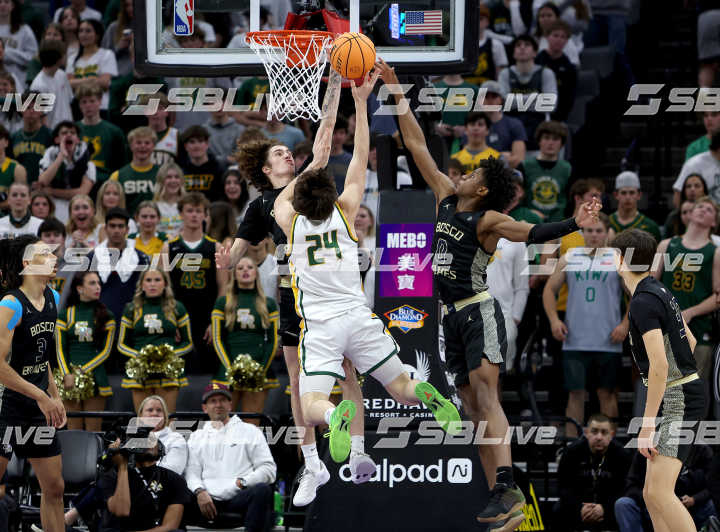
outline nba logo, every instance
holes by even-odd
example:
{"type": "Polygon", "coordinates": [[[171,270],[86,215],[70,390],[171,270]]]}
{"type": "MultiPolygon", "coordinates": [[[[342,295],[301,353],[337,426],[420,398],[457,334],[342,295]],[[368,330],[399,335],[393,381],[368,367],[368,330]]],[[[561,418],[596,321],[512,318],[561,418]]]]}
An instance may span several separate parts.
{"type": "Polygon", "coordinates": [[[175,0],[175,13],[174,18],[173,33],[178,36],[188,36],[193,34],[194,12],[194,0],[175,0]]]}

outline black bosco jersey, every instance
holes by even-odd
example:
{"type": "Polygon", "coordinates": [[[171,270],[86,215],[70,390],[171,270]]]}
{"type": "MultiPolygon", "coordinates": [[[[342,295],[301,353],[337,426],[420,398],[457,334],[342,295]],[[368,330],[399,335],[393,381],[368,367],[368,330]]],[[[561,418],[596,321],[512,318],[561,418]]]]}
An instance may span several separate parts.
{"type": "MultiPolygon", "coordinates": [[[[44,291],[44,307],[39,312],[20,289],[11,290],[6,294],[15,297],[22,308],[22,314],[19,324],[14,328],[11,348],[8,357],[8,363],[21,377],[44,391],[48,389],[49,368],[50,360],[56,358],[55,341],[55,329],[57,317],[57,305],[59,297],[55,291],[47,286],[44,291]]],[[[5,422],[45,422],[45,417],[34,399],[0,385],[0,419],[5,422]]]]}
{"type": "Polygon", "coordinates": [[[682,319],[680,306],[674,296],[657,280],[653,276],[648,276],[639,283],[630,303],[629,315],[630,327],[629,332],[630,342],[634,359],[644,381],[646,384],[649,367],[649,360],[642,337],[646,332],[656,329],[660,329],[664,339],[665,351],[668,363],[668,382],[696,372],[696,364],[687,337],[686,331],[682,319]]]}
{"type": "Polygon", "coordinates": [[[178,254],[182,254],[183,259],[176,264],[170,275],[175,298],[186,306],[190,318],[194,341],[198,341],[195,333],[202,331],[200,338],[210,322],[210,317],[217,295],[217,272],[215,263],[216,241],[204,234],[202,241],[194,248],[189,248],[181,236],[176,237],[168,242],[170,264],[178,254]],[[198,260],[192,256],[198,254],[202,255],[198,266],[198,260]]]}
{"type": "Polygon", "coordinates": [[[464,212],[456,212],[458,197],[453,194],[439,203],[433,246],[433,265],[434,279],[443,303],[449,304],[487,290],[486,269],[492,255],[483,249],[478,239],[476,230],[478,222],[486,211],[464,212]]]}
{"type": "MultiPolygon", "coordinates": [[[[236,238],[242,238],[249,241],[251,244],[256,245],[269,235],[277,246],[286,245],[287,241],[286,235],[276,222],[274,215],[274,202],[285,187],[275,189],[263,191],[262,195],[251,202],[241,223],[236,234],[236,238]]],[[[284,254],[278,254],[277,258],[283,264],[288,261],[284,254]]]]}

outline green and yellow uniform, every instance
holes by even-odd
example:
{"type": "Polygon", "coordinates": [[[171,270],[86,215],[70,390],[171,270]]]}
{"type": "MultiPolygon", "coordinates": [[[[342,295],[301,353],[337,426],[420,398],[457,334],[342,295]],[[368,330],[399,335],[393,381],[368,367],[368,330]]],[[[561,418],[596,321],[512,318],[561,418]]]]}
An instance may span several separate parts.
{"type": "Polygon", "coordinates": [[[263,366],[266,376],[265,389],[274,388],[279,386],[277,379],[272,375],[268,377],[267,373],[276,351],[278,337],[277,333],[279,316],[278,306],[274,299],[266,297],[266,301],[270,322],[268,328],[263,328],[261,318],[256,309],[255,300],[258,293],[253,289],[249,290],[239,289],[237,296],[237,305],[234,313],[235,321],[232,331],[225,325],[225,313],[226,297],[222,296],[216,300],[211,316],[213,345],[216,353],[220,359],[221,365],[212,381],[228,385],[229,381],[226,371],[239,354],[248,354],[257,362],[263,366]]]}
{"type": "Polygon", "coordinates": [[[451,156],[452,158],[458,160],[463,166],[464,173],[470,173],[478,167],[481,161],[489,158],[490,157],[499,158],[500,154],[498,151],[492,148],[488,147],[484,150],[476,152],[471,152],[466,147],[451,156]]]}
{"type": "Polygon", "coordinates": [[[69,307],[59,314],[57,322],[56,346],[58,366],[63,376],[71,372],[70,365],[79,365],[85,373],[92,372],[95,383],[96,394],[105,397],[113,395],[112,389],[109,384],[106,370],[104,364],[111,352],[116,328],[116,322],[111,312],[107,310],[109,315],[105,325],[104,339],[95,338],[94,334],[96,325],[95,318],[95,311],[98,301],[93,302],[83,302],[69,307]]]}
{"type": "Polygon", "coordinates": [[[135,240],[135,249],[141,251],[147,255],[152,259],[153,255],[160,253],[163,245],[168,239],[167,235],[163,232],[156,232],[149,242],[144,243],[140,237],[139,233],[132,233],[128,238],[135,240]]]}
{"type": "MultiPolygon", "coordinates": [[[[682,254],[683,260],[678,260],[674,269],[663,271],[661,281],[671,292],[676,298],[681,309],[684,310],[700,303],[713,294],[712,272],[713,268],[713,261],[716,247],[711,241],[699,249],[689,249],[682,245],[682,238],[678,236],[670,239],[667,249],[667,264],[673,264],[677,256],[682,254]],[[689,254],[702,254],[702,262],[697,271],[689,271],[683,268],[684,258],[689,254]]],[[[691,319],[688,326],[699,344],[707,345],[711,343],[712,324],[711,313],[691,319]]]]}
{"type": "Polygon", "coordinates": [[[126,164],[127,145],[125,135],[121,129],[108,121],[102,119],[97,125],[85,125],[82,121],[76,122],[80,132],[81,139],[94,149],[91,158],[97,170],[97,184],[100,185],[108,180],[111,173],[119,169],[126,164]]]}
{"type": "Polygon", "coordinates": [[[545,217],[543,222],[555,222],[563,219],[567,201],[566,190],[571,174],[571,165],[565,160],[549,161],[540,161],[534,157],[524,160],[525,187],[526,193],[526,206],[541,212],[545,217]]]}
{"type": "Polygon", "coordinates": [[[111,173],[110,180],[114,180],[119,181],[122,186],[125,193],[127,209],[130,215],[134,215],[137,207],[142,201],[152,200],[155,191],[156,175],[159,168],[156,164],[152,164],[142,167],[135,166],[132,162],[111,173]]]}
{"type": "Polygon", "coordinates": [[[39,175],[39,163],[43,156],[47,147],[53,145],[53,140],[50,129],[45,126],[41,126],[41,128],[32,133],[27,133],[22,130],[16,131],[11,137],[11,141],[13,156],[17,162],[24,166],[27,172],[27,181],[29,185],[38,180],[39,175]]]}
{"type": "MultiPolygon", "coordinates": [[[[190,320],[186,308],[180,301],[176,301],[175,316],[166,316],[163,310],[160,298],[147,298],[141,308],[135,308],[131,302],[126,305],[121,321],[118,342],[118,351],[129,357],[136,357],[143,346],[168,344],[174,346],[175,354],[183,356],[191,352],[193,348],[190,331],[190,320]],[[180,342],[176,344],[175,338],[178,330],[180,334],[180,342]]],[[[187,386],[188,382],[186,376],[175,379],[164,378],[162,374],[155,374],[143,383],[125,377],[122,382],[122,387],[139,389],[154,387],[164,387],[187,386]]]]}
{"type": "Polygon", "coordinates": [[[637,229],[645,231],[652,235],[658,243],[661,241],[661,236],[658,224],[651,219],[639,212],[631,222],[627,224],[621,224],[619,220],[618,213],[614,212],[609,217],[610,221],[610,225],[616,233],[616,235],[627,229],[637,229]]]}
{"type": "Polygon", "coordinates": [[[269,81],[267,78],[263,79],[255,77],[246,80],[241,84],[236,94],[235,102],[234,103],[242,105],[254,105],[259,95],[269,92],[269,81]]]}
{"type": "Polygon", "coordinates": [[[0,192],[7,192],[10,186],[15,180],[15,169],[17,165],[16,161],[6,156],[1,164],[0,162],[0,192]]]}

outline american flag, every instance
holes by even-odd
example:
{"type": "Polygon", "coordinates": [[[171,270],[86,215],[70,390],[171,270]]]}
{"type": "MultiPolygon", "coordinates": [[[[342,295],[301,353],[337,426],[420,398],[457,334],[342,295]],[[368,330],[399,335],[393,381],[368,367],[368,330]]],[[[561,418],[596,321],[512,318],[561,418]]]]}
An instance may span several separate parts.
{"type": "Polygon", "coordinates": [[[442,10],[433,10],[431,11],[410,11],[406,12],[405,23],[405,35],[419,34],[426,35],[442,35],[442,10]]]}

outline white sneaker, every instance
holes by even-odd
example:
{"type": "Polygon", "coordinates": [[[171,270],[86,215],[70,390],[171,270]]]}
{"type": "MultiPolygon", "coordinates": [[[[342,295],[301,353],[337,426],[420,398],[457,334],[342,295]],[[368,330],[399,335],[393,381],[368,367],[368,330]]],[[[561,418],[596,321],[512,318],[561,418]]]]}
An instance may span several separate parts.
{"type": "Polygon", "coordinates": [[[330,478],[330,474],[323,462],[321,462],[321,470],[316,472],[311,471],[306,465],[301,477],[298,488],[293,498],[293,504],[297,507],[302,507],[308,505],[315,499],[317,489],[327,483],[330,478]]]}
{"type": "Polygon", "coordinates": [[[350,469],[352,476],[352,480],[354,484],[360,484],[368,481],[376,472],[376,464],[370,456],[364,453],[358,453],[356,454],[351,454],[350,461],[350,469]]]}

